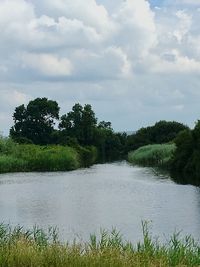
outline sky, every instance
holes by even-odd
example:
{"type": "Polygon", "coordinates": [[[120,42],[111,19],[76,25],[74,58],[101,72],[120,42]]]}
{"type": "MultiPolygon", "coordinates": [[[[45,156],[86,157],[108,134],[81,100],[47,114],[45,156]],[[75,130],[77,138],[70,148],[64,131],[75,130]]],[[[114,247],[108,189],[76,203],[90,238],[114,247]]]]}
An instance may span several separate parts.
{"type": "Polygon", "coordinates": [[[6,135],[13,124],[12,115],[16,107],[38,97],[45,97],[57,101],[61,109],[60,115],[69,112],[75,103],[86,104],[91,104],[99,121],[103,120],[111,121],[115,131],[134,131],[142,127],[151,125],[160,120],[175,120],[193,127],[195,123],[200,117],[200,0],[76,0],[0,0],[0,133],[6,135]]]}

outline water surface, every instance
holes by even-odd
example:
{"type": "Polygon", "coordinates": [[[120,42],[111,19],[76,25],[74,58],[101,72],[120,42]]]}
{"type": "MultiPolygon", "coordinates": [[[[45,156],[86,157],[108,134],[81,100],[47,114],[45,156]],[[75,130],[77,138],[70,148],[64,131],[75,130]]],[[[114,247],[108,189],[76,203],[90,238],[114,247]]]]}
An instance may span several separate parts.
{"type": "Polygon", "coordinates": [[[196,239],[200,239],[200,188],[188,185],[177,185],[168,178],[154,173],[152,169],[146,168],[134,167],[125,162],[118,162],[109,164],[95,165],[88,169],[82,169],[70,172],[44,173],[27,173],[5,174],[0,175],[0,221],[14,225],[19,224],[29,228],[36,224],[45,228],[49,226],[58,226],[63,239],[71,240],[75,237],[86,240],[91,232],[98,232],[100,228],[111,229],[115,227],[123,233],[124,238],[134,242],[141,238],[141,221],[144,220],[152,221],[152,232],[154,236],[159,235],[163,241],[176,230],[182,230],[182,234],[192,234],[196,239]]]}

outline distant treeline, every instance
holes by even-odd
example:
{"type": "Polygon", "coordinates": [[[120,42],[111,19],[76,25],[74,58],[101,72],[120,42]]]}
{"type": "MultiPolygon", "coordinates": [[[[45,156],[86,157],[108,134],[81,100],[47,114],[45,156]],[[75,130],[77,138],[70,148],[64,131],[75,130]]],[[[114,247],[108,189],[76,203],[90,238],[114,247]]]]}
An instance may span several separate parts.
{"type": "Polygon", "coordinates": [[[75,104],[70,112],[60,116],[59,111],[60,109],[57,102],[46,98],[37,98],[29,102],[27,106],[23,105],[17,106],[13,115],[14,125],[10,131],[10,137],[18,143],[42,145],[67,145],[72,147],[83,146],[94,146],[97,148],[99,160],[104,161],[117,160],[115,159],[125,158],[128,152],[136,149],[144,145],[165,143],[173,140],[179,132],[189,128],[182,124],[177,122],[161,121],[150,127],[142,128],[130,136],[125,133],[115,133],[112,128],[111,122],[103,121],[99,122],[90,104],[83,105],[75,104]]]}
{"type": "Polygon", "coordinates": [[[95,162],[104,162],[122,159],[126,159],[128,154],[131,162],[148,166],[156,165],[170,170],[172,175],[178,181],[190,183],[193,178],[196,184],[200,184],[200,122],[198,122],[192,131],[185,125],[181,123],[173,121],[159,121],[155,125],[142,128],[130,135],[126,133],[116,133],[112,128],[111,122],[107,121],[98,121],[91,105],[87,104],[83,106],[77,102],[67,114],[59,115],[60,108],[57,102],[46,98],[37,98],[29,102],[27,106],[23,105],[16,107],[13,115],[14,123],[10,130],[10,139],[1,138],[0,143],[0,172],[12,171],[51,170],[66,170],[75,169],[82,166],[89,166],[95,162]]]}

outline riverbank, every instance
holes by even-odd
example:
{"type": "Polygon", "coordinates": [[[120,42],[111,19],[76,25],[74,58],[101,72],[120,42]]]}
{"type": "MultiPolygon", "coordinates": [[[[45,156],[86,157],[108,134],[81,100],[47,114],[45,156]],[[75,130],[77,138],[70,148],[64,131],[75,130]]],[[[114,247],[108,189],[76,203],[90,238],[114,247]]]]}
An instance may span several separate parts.
{"type": "Polygon", "coordinates": [[[18,172],[47,171],[67,171],[74,170],[81,167],[87,167],[95,163],[97,156],[97,152],[96,148],[92,146],[88,147],[82,147],[78,145],[74,147],[55,145],[42,146],[30,144],[18,144],[8,138],[1,138],[0,143],[0,173],[14,172],[18,172]]]}
{"type": "Polygon", "coordinates": [[[147,224],[143,222],[143,241],[134,245],[128,242],[124,242],[119,232],[115,230],[109,232],[102,230],[99,238],[95,235],[90,235],[90,241],[86,243],[80,243],[75,241],[73,244],[65,243],[61,243],[58,238],[58,231],[54,228],[50,228],[47,233],[41,229],[36,227],[31,231],[27,231],[19,226],[13,229],[10,226],[1,224],[0,227],[0,266],[15,267],[29,266],[33,267],[44,266],[60,267],[97,266],[105,267],[110,266],[122,266],[126,267],[133,266],[163,266],[200,266],[200,246],[190,237],[180,240],[178,234],[174,234],[166,245],[163,245],[153,239],[149,233],[147,224]]]}

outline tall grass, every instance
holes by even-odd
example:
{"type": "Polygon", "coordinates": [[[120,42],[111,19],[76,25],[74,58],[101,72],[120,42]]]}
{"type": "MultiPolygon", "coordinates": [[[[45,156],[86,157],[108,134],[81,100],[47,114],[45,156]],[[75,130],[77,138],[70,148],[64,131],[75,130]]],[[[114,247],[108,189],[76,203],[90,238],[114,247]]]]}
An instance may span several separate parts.
{"type": "Polygon", "coordinates": [[[27,161],[27,170],[32,171],[62,171],[73,170],[81,166],[80,165],[80,164],[77,152],[72,148],[65,146],[67,147],[57,146],[48,146],[26,145],[18,145],[18,147],[14,154],[15,157],[20,158],[27,161]]]}
{"type": "Polygon", "coordinates": [[[13,267],[42,267],[40,266],[49,267],[98,267],[117,267],[159,266],[163,267],[167,266],[171,267],[176,266],[200,266],[200,247],[190,236],[184,239],[180,239],[178,234],[174,234],[168,243],[164,245],[159,243],[158,241],[154,241],[148,230],[147,224],[143,222],[143,241],[135,245],[123,241],[120,233],[115,230],[110,232],[102,231],[99,239],[96,235],[90,235],[90,241],[86,243],[79,243],[74,241],[72,244],[68,243],[61,243],[58,239],[58,233],[56,229],[51,228],[46,232],[36,227],[32,231],[27,231],[19,226],[13,229],[8,225],[0,224],[0,266],[13,267]]]}
{"type": "Polygon", "coordinates": [[[84,148],[79,146],[75,148],[64,146],[52,145],[54,146],[40,146],[32,144],[18,144],[7,138],[0,137],[0,173],[10,172],[41,171],[65,171],[77,169],[77,168],[89,166],[94,163],[97,157],[97,153],[95,147],[88,147],[84,148]]]}
{"type": "Polygon", "coordinates": [[[128,158],[129,162],[140,165],[145,166],[153,166],[157,167],[168,168],[170,164],[171,159],[176,148],[175,144],[152,144],[154,145],[149,145],[141,147],[138,149],[129,153],[128,158]]]}

